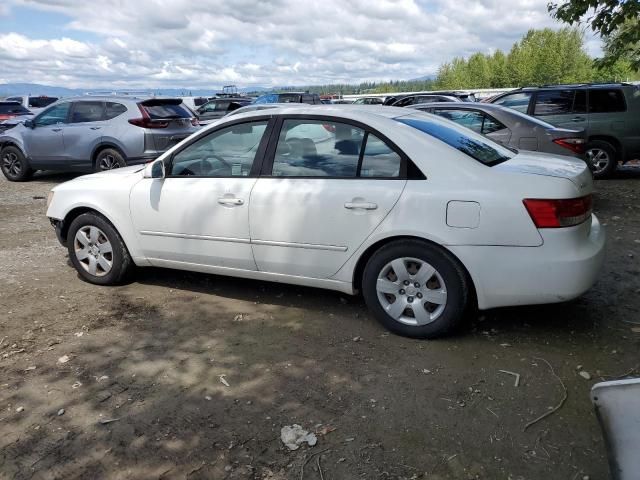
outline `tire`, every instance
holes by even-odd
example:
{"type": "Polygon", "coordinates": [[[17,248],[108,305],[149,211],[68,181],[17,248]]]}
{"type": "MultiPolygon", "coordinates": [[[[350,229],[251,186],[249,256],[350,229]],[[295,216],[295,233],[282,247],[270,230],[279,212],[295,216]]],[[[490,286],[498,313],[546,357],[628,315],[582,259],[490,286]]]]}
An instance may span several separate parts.
{"type": "Polygon", "coordinates": [[[10,145],[3,148],[0,157],[0,167],[4,175],[9,181],[18,182],[26,181],[31,178],[33,171],[23,153],[19,148],[10,145]]]}
{"type": "Polygon", "coordinates": [[[77,271],[84,280],[97,285],[115,285],[123,282],[132,272],[134,265],[127,248],[121,237],[112,225],[103,217],[96,213],[85,213],[74,219],[69,228],[67,236],[67,245],[70,259],[77,271]]]}
{"type": "Polygon", "coordinates": [[[380,248],[369,260],[364,270],[362,282],[363,296],[368,307],[375,317],[389,330],[400,335],[413,338],[436,338],[450,333],[462,323],[469,303],[470,291],[468,276],[456,259],[443,248],[418,240],[403,240],[390,243],[380,248]],[[401,271],[404,264],[405,271],[398,276],[392,263],[401,271]],[[434,303],[424,301],[428,298],[433,299],[434,303]],[[419,307],[419,315],[414,314],[419,307]],[[403,306],[407,307],[400,311],[403,306]]]}
{"type": "Polygon", "coordinates": [[[595,140],[590,142],[586,145],[585,154],[586,160],[591,166],[594,178],[601,179],[610,177],[617,168],[618,158],[616,149],[608,142],[600,140],[595,140]]]}
{"type": "Polygon", "coordinates": [[[96,172],[107,171],[116,168],[126,167],[126,162],[120,152],[115,149],[111,148],[107,148],[102,150],[97,154],[95,162],[94,169],[96,172]]]}

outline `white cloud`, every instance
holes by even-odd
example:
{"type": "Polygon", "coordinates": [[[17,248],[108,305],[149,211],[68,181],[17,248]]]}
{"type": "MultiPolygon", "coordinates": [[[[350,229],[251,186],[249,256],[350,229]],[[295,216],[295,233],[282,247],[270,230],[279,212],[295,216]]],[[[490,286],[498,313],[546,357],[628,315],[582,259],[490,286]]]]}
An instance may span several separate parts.
{"type": "MultiPolygon", "coordinates": [[[[9,0],[9,4],[58,13],[69,18],[64,38],[41,40],[13,32],[0,34],[0,68],[6,80],[62,84],[73,86],[102,87],[114,84],[136,87],[179,86],[214,88],[226,83],[276,85],[412,78],[434,73],[441,62],[477,51],[490,52],[498,48],[507,49],[530,28],[558,27],[547,13],[546,0],[466,0],[329,0],[304,2],[293,0],[236,0],[232,2],[225,0],[139,0],[135,2],[104,0],[100,3],[71,0],[9,0]]],[[[589,48],[596,52],[598,41],[590,41],[589,48]]],[[[14,25],[16,32],[21,31],[20,25],[14,25]]]]}

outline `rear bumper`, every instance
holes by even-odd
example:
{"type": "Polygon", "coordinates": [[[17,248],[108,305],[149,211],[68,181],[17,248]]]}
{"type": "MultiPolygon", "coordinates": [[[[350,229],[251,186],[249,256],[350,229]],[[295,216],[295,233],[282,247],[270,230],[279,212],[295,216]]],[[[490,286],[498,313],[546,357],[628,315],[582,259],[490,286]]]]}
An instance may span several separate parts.
{"type": "Polygon", "coordinates": [[[594,214],[590,225],[586,222],[579,226],[562,229],[547,229],[539,230],[544,242],[542,246],[536,247],[464,246],[454,246],[448,247],[461,261],[467,268],[475,284],[479,309],[486,309],[507,306],[526,305],[564,302],[584,294],[595,283],[604,259],[605,231],[594,214]]]}

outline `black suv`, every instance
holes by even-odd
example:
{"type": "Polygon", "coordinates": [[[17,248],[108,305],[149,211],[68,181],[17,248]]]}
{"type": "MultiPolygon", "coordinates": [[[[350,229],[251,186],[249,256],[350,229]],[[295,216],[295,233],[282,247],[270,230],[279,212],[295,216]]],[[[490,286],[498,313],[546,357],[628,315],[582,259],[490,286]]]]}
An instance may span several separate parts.
{"type": "Polygon", "coordinates": [[[594,177],[603,178],[613,174],[618,163],[640,158],[640,85],[621,83],[600,84],[560,85],[522,88],[493,97],[488,102],[511,108],[540,118],[554,125],[569,128],[584,128],[587,140],[586,157],[593,167],[594,177]]]}

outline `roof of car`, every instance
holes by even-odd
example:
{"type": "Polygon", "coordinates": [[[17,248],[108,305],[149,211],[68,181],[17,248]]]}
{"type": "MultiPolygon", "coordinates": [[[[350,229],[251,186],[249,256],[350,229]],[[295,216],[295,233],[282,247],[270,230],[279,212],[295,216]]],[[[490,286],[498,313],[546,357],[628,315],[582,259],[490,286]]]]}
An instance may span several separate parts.
{"type": "Polygon", "coordinates": [[[66,97],[59,100],[70,101],[111,101],[115,100],[120,101],[124,101],[128,100],[137,102],[151,100],[182,100],[183,97],[155,96],[120,95],[82,95],[84,96],[66,97]]]}
{"type": "Polygon", "coordinates": [[[343,116],[347,117],[351,114],[364,115],[374,115],[389,118],[394,118],[404,116],[415,113],[412,109],[379,105],[330,104],[326,104],[310,105],[302,103],[290,104],[285,103],[269,108],[267,112],[260,110],[252,110],[247,112],[242,115],[255,116],[269,114],[323,115],[332,116],[343,116]]]}
{"type": "Polygon", "coordinates": [[[607,83],[594,83],[572,84],[559,84],[551,85],[529,86],[519,88],[514,90],[515,91],[541,90],[548,89],[559,89],[557,88],[566,89],[602,88],[621,87],[625,86],[632,87],[635,85],[629,83],[621,82],[611,82],[607,83]]]}
{"type": "Polygon", "coordinates": [[[506,108],[499,105],[489,103],[475,102],[433,102],[429,103],[414,104],[407,107],[409,108],[416,109],[424,108],[441,107],[451,108],[466,109],[470,109],[477,108],[475,109],[496,110],[502,110],[506,108]]]}

